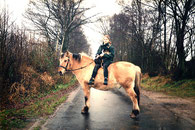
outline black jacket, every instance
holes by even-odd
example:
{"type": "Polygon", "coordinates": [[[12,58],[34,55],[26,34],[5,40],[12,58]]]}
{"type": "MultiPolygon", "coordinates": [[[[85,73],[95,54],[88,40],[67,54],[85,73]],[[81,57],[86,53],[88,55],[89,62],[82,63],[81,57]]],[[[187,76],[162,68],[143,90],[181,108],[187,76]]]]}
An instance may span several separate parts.
{"type": "Polygon", "coordinates": [[[105,53],[103,57],[102,57],[104,62],[109,61],[111,61],[112,63],[114,56],[114,48],[111,44],[107,43],[106,44],[102,44],[99,48],[96,54],[96,56],[101,55],[99,54],[105,53]]]}

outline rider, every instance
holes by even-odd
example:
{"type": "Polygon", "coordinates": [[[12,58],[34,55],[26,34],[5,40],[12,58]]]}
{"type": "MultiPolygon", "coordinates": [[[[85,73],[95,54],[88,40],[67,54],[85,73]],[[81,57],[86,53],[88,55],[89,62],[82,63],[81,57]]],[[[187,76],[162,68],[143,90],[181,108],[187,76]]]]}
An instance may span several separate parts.
{"type": "Polygon", "coordinates": [[[91,85],[95,84],[94,83],[94,80],[96,76],[98,70],[101,66],[102,65],[103,65],[104,73],[104,85],[107,85],[108,83],[108,69],[107,69],[109,65],[113,62],[114,54],[114,48],[111,44],[110,38],[109,35],[105,35],[103,40],[103,44],[101,45],[100,46],[96,54],[95,61],[96,64],[93,70],[93,72],[90,80],[88,84],[91,85]]]}

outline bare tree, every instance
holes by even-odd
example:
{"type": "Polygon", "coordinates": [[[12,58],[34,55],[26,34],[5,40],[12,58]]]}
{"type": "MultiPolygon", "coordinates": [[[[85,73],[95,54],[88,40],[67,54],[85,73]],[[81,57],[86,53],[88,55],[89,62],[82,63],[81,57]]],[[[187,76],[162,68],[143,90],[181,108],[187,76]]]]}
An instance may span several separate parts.
{"type": "Polygon", "coordinates": [[[104,16],[100,18],[97,20],[97,28],[99,28],[102,35],[103,34],[104,35],[109,34],[110,28],[110,18],[108,16],[104,16]]]}
{"type": "Polygon", "coordinates": [[[27,60],[27,44],[26,40],[25,31],[23,30],[18,29],[18,28],[10,19],[9,11],[5,8],[1,13],[0,11],[0,91],[0,106],[5,103],[7,103],[11,85],[15,82],[19,82],[21,78],[21,75],[19,70],[22,64],[24,64],[27,60]]]}
{"type": "Polygon", "coordinates": [[[176,74],[178,78],[180,78],[184,77],[185,73],[185,60],[187,55],[186,55],[184,43],[185,38],[186,34],[188,31],[187,27],[191,18],[194,13],[195,9],[195,1],[193,0],[184,0],[180,1],[174,0],[169,0],[167,3],[167,5],[170,9],[170,13],[168,13],[169,15],[173,17],[175,22],[176,40],[177,53],[178,57],[178,61],[177,74],[176,74]]]}
{"type": "MultiPolygon", "coordinates": [[[[49,44],[53,43],[50,41],[56,41],[58,38],[58,43],[62,45],[62,51],[66,51],[68,49],[69,45],[69,41],[70,35],[74,29],[84,24],[91,22],[90,18],[94,16],[89,17],[85,17],[84,14],[86,11],[90,9],[91,8],[87,8],[81,7],[81,5],[84,0],[35,0],[37,1],[32,1],[30,2],[28,10],[26,12],[26,17],[33,22],[37,29],[42,32],[42,33],[47,39],[49,44]]],[[[55,47],[55,44],[50,46],[55,47]]]]}
{"type": "Polygon", "coordinates": [[[87,40],[83,32],[81,27],[79,27],[74,30],[73,31],[70,36],[70,41],[69,50],[74,53],[77,53],[84,52],[89,54],[90,50],[90,46],[87,42],[87,40]]]}
{"type": "Polygon", "coordinates": [[[127,38],[128,38],[127,30],[130,28],[128,26],[129,20],[128,16],[123,13],[120,14],[116,15],[114,15],[110,20],[110,29],[109,33],[112,39],[112,43],[115,47],[115,54],[116,52],[115,59],[118,60],[127,60],[128,57],[127,56],[130,51],[128,49],[129,47],[127,38]]]}

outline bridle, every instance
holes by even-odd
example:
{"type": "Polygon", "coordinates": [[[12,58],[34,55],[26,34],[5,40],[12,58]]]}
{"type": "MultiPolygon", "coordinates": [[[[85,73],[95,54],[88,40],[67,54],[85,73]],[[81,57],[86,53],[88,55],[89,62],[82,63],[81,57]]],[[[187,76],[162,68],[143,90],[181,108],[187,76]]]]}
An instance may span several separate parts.
{"type": "Polygon", "coordinates": [[[60,65],[59,67],[60,67],[66,70],[67,71],[69,70],[67,68],[70,61],[69,57],[68,60],[68,61],[65,67],[60,65]]]}
{"type": "Polygon", "coordinates": [[[60,67],[66,70],[67,71],[74,71],[79,70],[85,68],[91,64],[93,63],[93,61],[89,63],[89,64],[76,69],[70,69],[68,70],[67,68],[69,64],[70,60],[68,56],[68,60],[67,63],[65,67],[60,65],[59,67],[60,67]]]}

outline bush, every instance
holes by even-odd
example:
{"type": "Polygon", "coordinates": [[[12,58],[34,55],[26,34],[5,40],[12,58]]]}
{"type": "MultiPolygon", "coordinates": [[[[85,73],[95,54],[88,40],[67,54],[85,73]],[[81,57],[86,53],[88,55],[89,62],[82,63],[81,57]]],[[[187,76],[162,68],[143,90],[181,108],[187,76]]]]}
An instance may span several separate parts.
{"type": "MultiPolygon", "coordinates": [[[[16,103],[20,101],[19,99],[25,97],[53,89],[56,83],[67,83],[68,77],[62,78],[54,75],[57,73],[58,59],[56,54],[50,46],[49,47],[47,42],[36,41],[33,39],[27,39],[26,35],[25,30],[18,29],[17,27],[12,24],[10,25],[9,17],[6,12],[0,13],[0,91],[0,109],[3,109],[8,106],[16,103]]],[[[73,76],[68,75],[71,77],[73,76]]]]}

